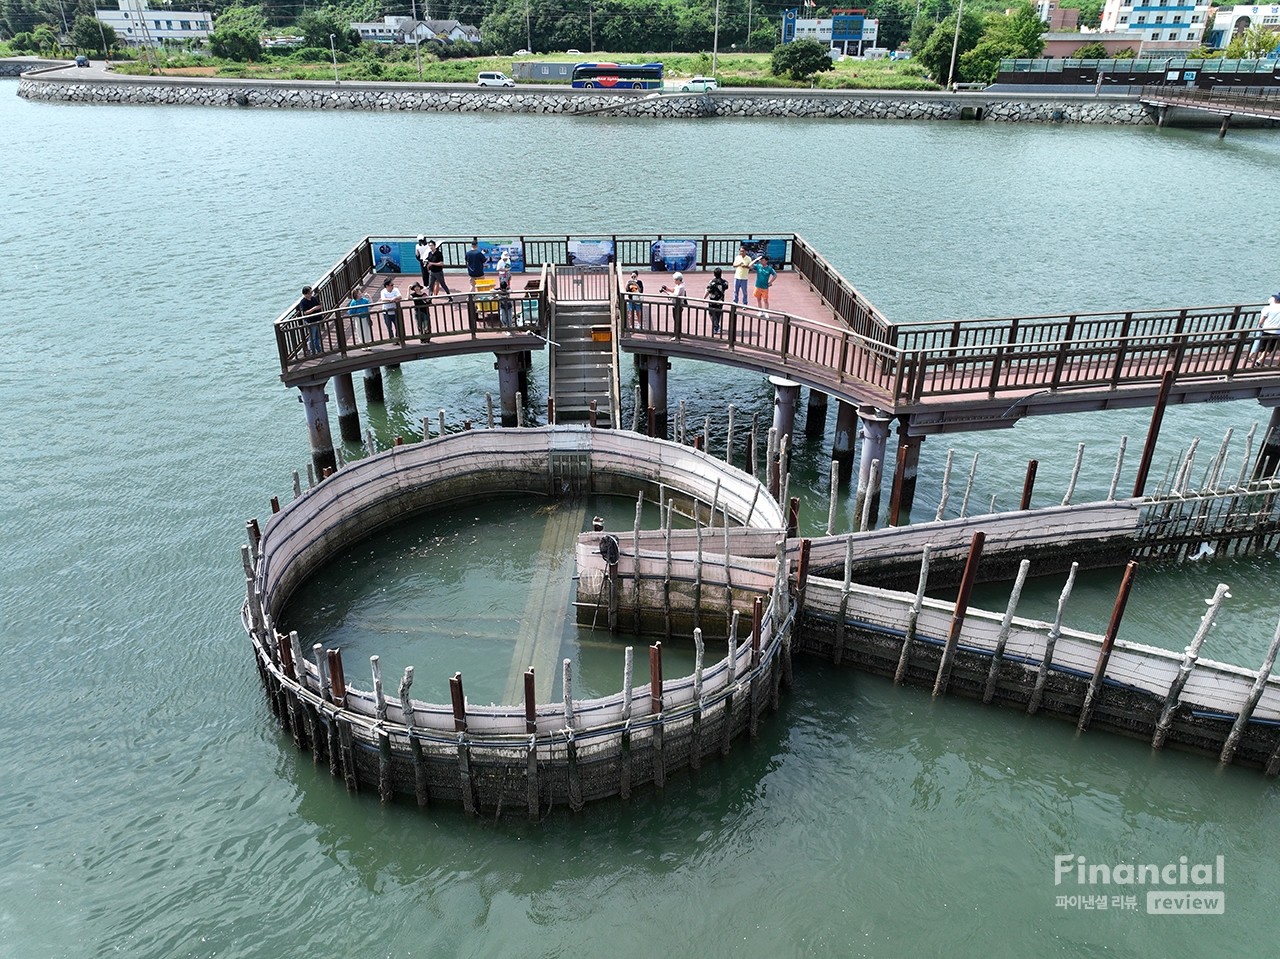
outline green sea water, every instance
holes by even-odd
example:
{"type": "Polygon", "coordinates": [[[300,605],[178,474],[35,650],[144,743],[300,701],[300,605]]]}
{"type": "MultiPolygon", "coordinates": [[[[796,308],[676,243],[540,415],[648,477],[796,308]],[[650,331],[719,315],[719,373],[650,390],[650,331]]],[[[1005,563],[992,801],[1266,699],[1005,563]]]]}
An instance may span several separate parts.
{"type": "MultiPolygon", "coordinates": [[[[533,824],[351,795],[272,724],[238,619],[244,520],[265,514],[309,458],[301,406],[280,384],[270,319],[364,234],[799,231],[888,316],[900,320],[1256,301],[1280,287],[1268,190],[1280,164],[1274,131],[1204,131],[930,123],[675,122],[38,105],[17,100],[13,82],[0,83],[0,282],[6,343],[0,386],[7,459],[0,476],[0,627],[6,711],[0,727],[0,957],[581,956],[1163,957],[1262,954],[1280,933],[1280,870],[1269,839],[1280,820],[1278,786],[1256,772],[1034,718],[808,661],[757,739],[655,791],[533,824]],[[1225,863],[1223,915],[1150,916],[1143,887],[1055,885],[1055,855],[1102,863],[1225,863]],[[1057,904],[1081,891],[1108,894],[1106,911],[1057,904]]],[[[454,668],[477,677],[472,700],[489,702],[504,679],[503,620],[536,580],[537,507],[527,503],[429,514],[327,568],[302,612],[317,630],[347,631],[353,649],[417,665],[422,697],[442,701],[454,668]],[[446,609],[490,615],[492,627],[449,630],[446,609]]],[[[1088,444],[1078,501],[1105,494],[1121,433],[1135,457],[1150,414],[1143,410],[1028,420],[1011,430],[925,441],[916,518],[936,510],[947,447],[964,466],[980,452],[974,502],[1015,500],[1028,457],[1041,460],[1036,503],[1062,498],[1079,441],[1088,444]]],[[[1142,570],[1121,636],[1177,649],[1188,642],[1217,581],[1233,591],[1204,655],[1257,667],[1280,613],[1274,557],[1142,570]]],[[[497,386],[488,356],[406,366],[387,376],[387,408],[360,411],[383,445],[443,407],[451,424],[483,420],[484,392],[497,386]]],[[[773,394],[762,376],[678,361],[668,393],[722,431],[726,403],[767,418],[773,394]]],[[[1252,403],[1170,409],[1155,471],[1196,436],[1208,447],[1268,413],[1252,403]]],[[[828,436],[800,442],[794,458],[808,532],[825,526],[828,436]]],[[[1083,577],[1066,622],[1099,631],[1110,613],[1118,572],[1083,577]]],[[[616,689],[613,652],[566,624],[565,643],[591,689],[616,689]]],[[[1049,617],[1062,581],[1049,576],[1028,586],[1023,610],[1049,617]]],[[[1008,586],[990,585],[976,601],[1002,609],[1008,586]]],[[[545,359],[536,358],[533,393],[545,388],[545,359]]],[[[842,499],[838,528],[849,529],[852,507],[842,499]]]]}

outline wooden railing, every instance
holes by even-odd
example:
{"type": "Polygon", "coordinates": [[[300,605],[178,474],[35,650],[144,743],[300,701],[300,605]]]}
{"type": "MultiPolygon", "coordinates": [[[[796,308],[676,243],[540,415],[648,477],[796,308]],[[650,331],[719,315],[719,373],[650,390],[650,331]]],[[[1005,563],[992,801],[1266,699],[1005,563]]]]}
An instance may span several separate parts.
{"type": "Polygon", "coordinates": [[[816,292],[849,329],[860,336],[886,343],[894,342],[894,327],[837,271],[801,237],[795,236],[791,255],[795,271],[804,277],[816,292]]]}
{"type": "Polygon", "coordinates": [[[688,356],[734,365],[759,366],[846,394],[895,412],[941,397],[964,395],[992,399],[1002,394],[1092,387],[1104,390],[1156,382],[1171,367],[1179,378],[1232,379],[1241,376],[1280,377],[1280,369],[1252,365],[1249,352],[1256,335],[1259,309],[1249,305],[1159,312],[1020,318],[936,327],[896,327],[897,344],[781,313],[723,304],[718,311],[706,300],[688,300],[679,306],[667,296],[629,296],[619,291],[616,304],[625,321],[622,343],[630,349],[643,353],[646,340],[654,338],[681,345],[688,356]]]}
{"type": "MultiPolygon", "coordinates": [[[[321,361],[380,346],[406,347],[415,342],[425,343],[437,339],[464,337],[475,340],[480,337],[495,338],[506,332],[498,298],[493,294],[482,293],[402,299],[389,309],[377,301],[365,306],[337,306],[306,315],[291,314],[277,321],[274,327],[282,369],[287,374],[304,365],[309,368],[321,361]]],[[[544,281],[539,289],[511,292],[511,330],[542,331],[546,322],[546,292],[544,281]]]]}

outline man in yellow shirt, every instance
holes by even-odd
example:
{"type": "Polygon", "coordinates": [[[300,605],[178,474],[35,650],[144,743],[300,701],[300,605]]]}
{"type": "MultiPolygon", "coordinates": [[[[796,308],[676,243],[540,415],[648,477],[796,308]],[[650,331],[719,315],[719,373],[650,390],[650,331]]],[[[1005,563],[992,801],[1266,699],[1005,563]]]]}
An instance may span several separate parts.
{"type": "Polygon", "coordinates": [[[738,297],[741,292],[741,303],[745,306],[748,302],[748,279],[754,262],[748,253],[746,245],[742,244],[739,248],[739,252],[732,265],[734,270],[734,284],[733,303],[739,302],[738,297]]]}

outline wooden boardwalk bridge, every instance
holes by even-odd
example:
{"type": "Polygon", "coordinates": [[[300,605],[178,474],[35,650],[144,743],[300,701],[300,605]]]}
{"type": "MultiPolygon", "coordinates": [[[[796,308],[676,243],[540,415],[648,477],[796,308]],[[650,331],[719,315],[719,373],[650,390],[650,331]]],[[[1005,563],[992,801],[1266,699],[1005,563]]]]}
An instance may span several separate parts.
{"type": "Polygon", "coordinates": [[[1181,108],[1223,116],[1219,137],[1224,138],[1233,116],[1280,121],[1280,91],[1273,88],[1238,87],[1220,87],[1207,89],[1163,84],[1153,84],[1142,87],[1139,101],[1158,110],[1158,125],[1164,127],[1170,108],[1181,108]]]}
{"type": "MultiPolygon", "coordinates": [[[[681,241],[694,251],[684,279],[691,296],[680,303],[652,288],[670,276],[653,268],[657,236],[608,236],[615,260],[595,269],[571,263],[572,238],[541,236],[514,239],[536,271],[513,276],[512,324],[504,328],[492,293],[464,293],[402,300],[387,313],[371,294],[388,275],[375,270],[372,239],[364,238],[315,288],[324,309],[303,318],[292,308],[275,322],[282,381],[303,391],[317,474],[335,466],[323,385],[333,377],[344,438],[360,439],[351,373],[364,370],[370,397],[381,396],[378,366],[479,351],[497,354],[503,425],[516,425],[516,401],[532,350],[553,346],[550,417],[585,419],[594,389],[600,419],[616,427],[623,421],[618,385],[618,350],[644,357],[640,407],[650,409],[658,435],[667,435],[666,372],[669,358],[693,359],[749,369],[774,377],[780,396],[774,422],[781,434],[791,433],[799,387],[839,399],[834,455],[848,478],[859,417],[866,437],[859,485],[874,458],[882,463],[889,422],[896,417],[908,447],[905,469],[913,472],[921,438],[931,434],[1011,427],[1025,416],[1156,405],[1166,372],[1173,375],[1164,401],[1173,404],[1254,399],[1271,408],[1280,404],[1280,368],[1253,354],[1261,306],[1252,304],[965,320],[891,322],[798,235],[768,238],[779,271],[768,310],[701,298],[712,267],[729,270],[742,236],[707,234],[681,241]],[[643,295],[624,294],[622,280],[634,268],[648,282],[643,295]],[[373,304],[363,313],[346,305],[355,291],[364,291],[373,304]],[[603,341],[610,343],[611,367],[599,354],[603,341]]],[[[472,238],[443,239],[446,267],[456,271],[472,238]]],[[[413,275],[390,275],[402,297],[413,275]]],[[[466,278],[450,271],[452,286],[460,289],[466,278]]]]}

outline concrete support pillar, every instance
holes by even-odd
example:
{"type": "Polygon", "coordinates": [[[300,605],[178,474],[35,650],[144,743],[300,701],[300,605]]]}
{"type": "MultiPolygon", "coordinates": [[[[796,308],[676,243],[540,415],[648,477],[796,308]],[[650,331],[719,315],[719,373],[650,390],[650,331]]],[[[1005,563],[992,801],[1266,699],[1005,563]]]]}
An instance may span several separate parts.
{"type": "Polygon", "coordinates": [[[516,352],[497,354],[497,361],[494,367],[498,370],[501,413],[501,426],[506,427],[515,427],[517,423],[516,397],[518,392],[524,393],[520,389],[520,375],[523,366],[521,353],[516,352]]]}
{"type": "Polygon", "coordinates": [[[1253,474],[1253,479],[1267,479],[1275,476],[1280,465],[1280,407],[1274,407],[1272,411],[1266,432],[1262,441],[1253,474]]]}
{"type": "Polygon", "coordinates": [[[331,434],[324,383],[300,387],[300,400],[304,407],[307,423],[313,463],[317,478],[323,477],[325,469],[336,471],[337,467],[331,434]]]}
{"type": "Polygon", "coordinates": [[[870,406],[858,407],[857,415],[861,423],[861,435],[863,439],[855,504],[855,516],[861,519],[866,501],[870,497],[869,528],[873,527],[878,518],[881,484],[877,482],[873,489],[871,483],[872,462],[880,461],[880,477],[884,474],[885,451],[892,416],[870,406]]]}
{"type": "Polygon", "coordinates": [[[666,357],[650,355],[645,357],[645,366],[648,397],[646,411],[650,408],[654,410],[655,418],[654,435],[659,438],[668,439],[667,373],[670,368],[670,363],[666,357]]]}
{"type": "Polygon", "coordinates": [[[359,415],[356,402],[352,377],[350,373],[342,373],[335,376],[333,380],[338,413],[338,420],[341,437],[344,441],[359,442],[361,438],[359,415]]]}
{"type": "Polygon", "coordinates": [[[806,437],[820,438],[824,435],[828,404],[828,397],[826,393],[810,388],[808,396],[808,403],[805,427],[805,433],[806,437]]]}
{"type": "Polygon", "coordinates": [[[795,417],[800,391],[800,383],[776,376],[770,376],[768,381],[775,386],[775,398],[773,426],[777,431],[779,444],[784,435],[791,437],[788,441],[788,448],[794,448],[793,434],[795,425],[795,417]]]}
{"type": "Polygon", "coordinates": [[[916,485],[919,455],[924,436],[909,436],[907,417],[902,417],[899,421],[897,432],[899,450],[896,462],[892,489],[889,524],[897,526],[908,522],[913,502],[916,485]]]}
{"type": "Polygon", "coordinates": [[[848,484],[851,478],[855,446],[855,438],[857,426],[857,406],[840,400],[838,406],[832,457],[838,464],[838,480],[841,485],[848,484]]]}
{"type": "Polygon", "coordinates": [[[367,403],[385,403],[383,381],[380,367],[374,366],[363,371],[363,383],[367,403]]]}

